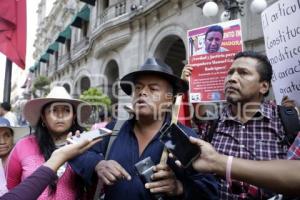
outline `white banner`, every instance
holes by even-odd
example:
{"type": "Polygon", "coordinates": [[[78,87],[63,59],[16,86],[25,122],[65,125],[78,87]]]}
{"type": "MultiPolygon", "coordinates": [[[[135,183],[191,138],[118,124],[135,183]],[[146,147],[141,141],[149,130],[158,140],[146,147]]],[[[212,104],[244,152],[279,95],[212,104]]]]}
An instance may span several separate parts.
{"type": "Polygon", "coordinates": [[[300,0],[280,0],[265,10],[261,16],[265,41],[266,53],[272,65],[274,73],[272,79],[273,88],[277,104],[280,104],[283,96],[287,96],[291,99],[295,100],[298,106],[300,106],[300,0]]]}

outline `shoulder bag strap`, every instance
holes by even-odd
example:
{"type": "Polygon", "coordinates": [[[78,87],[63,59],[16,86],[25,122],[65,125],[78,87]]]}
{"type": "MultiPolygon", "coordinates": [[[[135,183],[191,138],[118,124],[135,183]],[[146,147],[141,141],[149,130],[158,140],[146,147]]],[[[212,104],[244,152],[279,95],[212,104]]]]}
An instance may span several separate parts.
{"type": "MultiPolygon", "coordinates": [[[[117,121],[113,129],[112,134],[110,137],[106,150],[105,155],[105,160],[109,159],[108,158],[109,153],[113,143],[117,137],[120,130],[122,126],[125,122],[125,120],[117,120],[117,121]]],[[[98,200],[104,198],[100,196],[103,186],[103,185],[102,181],[98,180],[97,185],[96,192],[95,190],[94,200],[98,200]]]]}

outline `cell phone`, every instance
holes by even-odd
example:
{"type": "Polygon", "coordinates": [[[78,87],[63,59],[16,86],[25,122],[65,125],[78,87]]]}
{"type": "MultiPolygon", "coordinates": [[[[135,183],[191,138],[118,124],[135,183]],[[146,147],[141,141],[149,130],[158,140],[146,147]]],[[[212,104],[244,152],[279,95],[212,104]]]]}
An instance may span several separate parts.
{"type": "Polygon", "coordinates": [[[71,143],[77,143],[84,139],[93,140],[95,140],[112,134],[112,131],[106,128],[102,128],[94,130],[93,130],[81,133],[81,134],[77,136],[73,136],[69,138],[67,138],[67,142],[68,141],[71,143]]]}
{"type": "MultiPolygon", "coordinates": [[[[153,168],[155,165],[151,158],[152,157],[148,157],[144,159],[135,164],[135,168],[138,173],[139,176],[144,184],[147,183],[152,182],[151,176],[154,174],[153,169],[153,168]]],[[[150,192],[150,195],[154,198],[152,199],[159,200],[164,200],[164,198],[163,194],[158,193],[156,194],[151,194],[150,192]]]]}
{"type": "Polygon", "coordinates": [[[168,150],[170,152],[174,155],[176,159],[180,161],[183,167],[186,168],[190,166],[191,164],[200,154],[201,153],[197,145],[191,143],[189,139],[189,137],[178,125],[173,123],[173,124],[169,125],[165,124],[160,131],[161,133],[160,140],[165,146],[168,150]]]}
{"type": "Polygon", "coordinates": [[[153,167],[155,166],[151,158],[152,157],[148,157],[144,159],[135,164],[135,169],[137,170],[138,174],[141,178],[144,184],[145,183],[151,182],[151,177],[153,174],[153,167]]]}

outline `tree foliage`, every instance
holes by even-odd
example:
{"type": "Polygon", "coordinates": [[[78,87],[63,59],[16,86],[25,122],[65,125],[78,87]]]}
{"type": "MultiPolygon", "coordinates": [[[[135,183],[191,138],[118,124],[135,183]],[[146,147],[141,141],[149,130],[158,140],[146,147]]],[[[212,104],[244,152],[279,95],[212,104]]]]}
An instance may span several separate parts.
{"type": "Polygon", "coordinates": [[[91,88],[87,89],[89,90],[84,91],[82,95],[80,95],[80,99],[89,103],[96,106],[98,105],[101,106],[101,105],[103,106],[110,107],[111,103],[111,101],[109,97],[103,93],[100,89],[91,87],[91,88]]]}
{"type": "Polygon", "coordinates": [[[101,110],[105,112],[110,110],[111,102],[110,98],[101,91],[100,89],[96,88],[89,88],[89,89],[83,92],[81,96],[80,94],[80,99],[89,103],[92,105],[92,112],[88,121],[89,121],[89,124],[93,124],[99,122],[99,113],[101,110]]]}
{"type": "Polygon", "coordinates": [[[40,76],[36,78],[33,84],[32,93],[34,98],[36,98],[45,97],[50,91],[50,79],[49,81],[48,77],[44,76],[40,76]]]}

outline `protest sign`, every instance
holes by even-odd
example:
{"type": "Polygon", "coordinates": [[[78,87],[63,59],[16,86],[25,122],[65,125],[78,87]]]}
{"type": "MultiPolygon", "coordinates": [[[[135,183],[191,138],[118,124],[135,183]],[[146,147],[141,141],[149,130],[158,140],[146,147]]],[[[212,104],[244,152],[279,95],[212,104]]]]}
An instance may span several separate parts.
{"type": "Polygon", "coordinates": [[[276,101],[279,105],[283,96],[287,96],[291,99],[295,100],[299,107],[300,105],[300,19],[300,0],[290,0],[288,1],[280,0],[265,10],[261,16],[265,43],[266,53],[272,65],[273,69],[272,85],[276,101]]]}
{"type": "Polygon", "coordinates": [[[204,102],[217,102],[225,100],[224,91],[224,81],[228,71],[233,61],[233,58],[236,53],[242,51],[242,41],[240,20],[234,20],[211,25],[190,30],[187,33],[189,44],[189,64],[193,66],[193,71],[190,80],[190,97],[189,99],[191,103],[204,102]]]}

